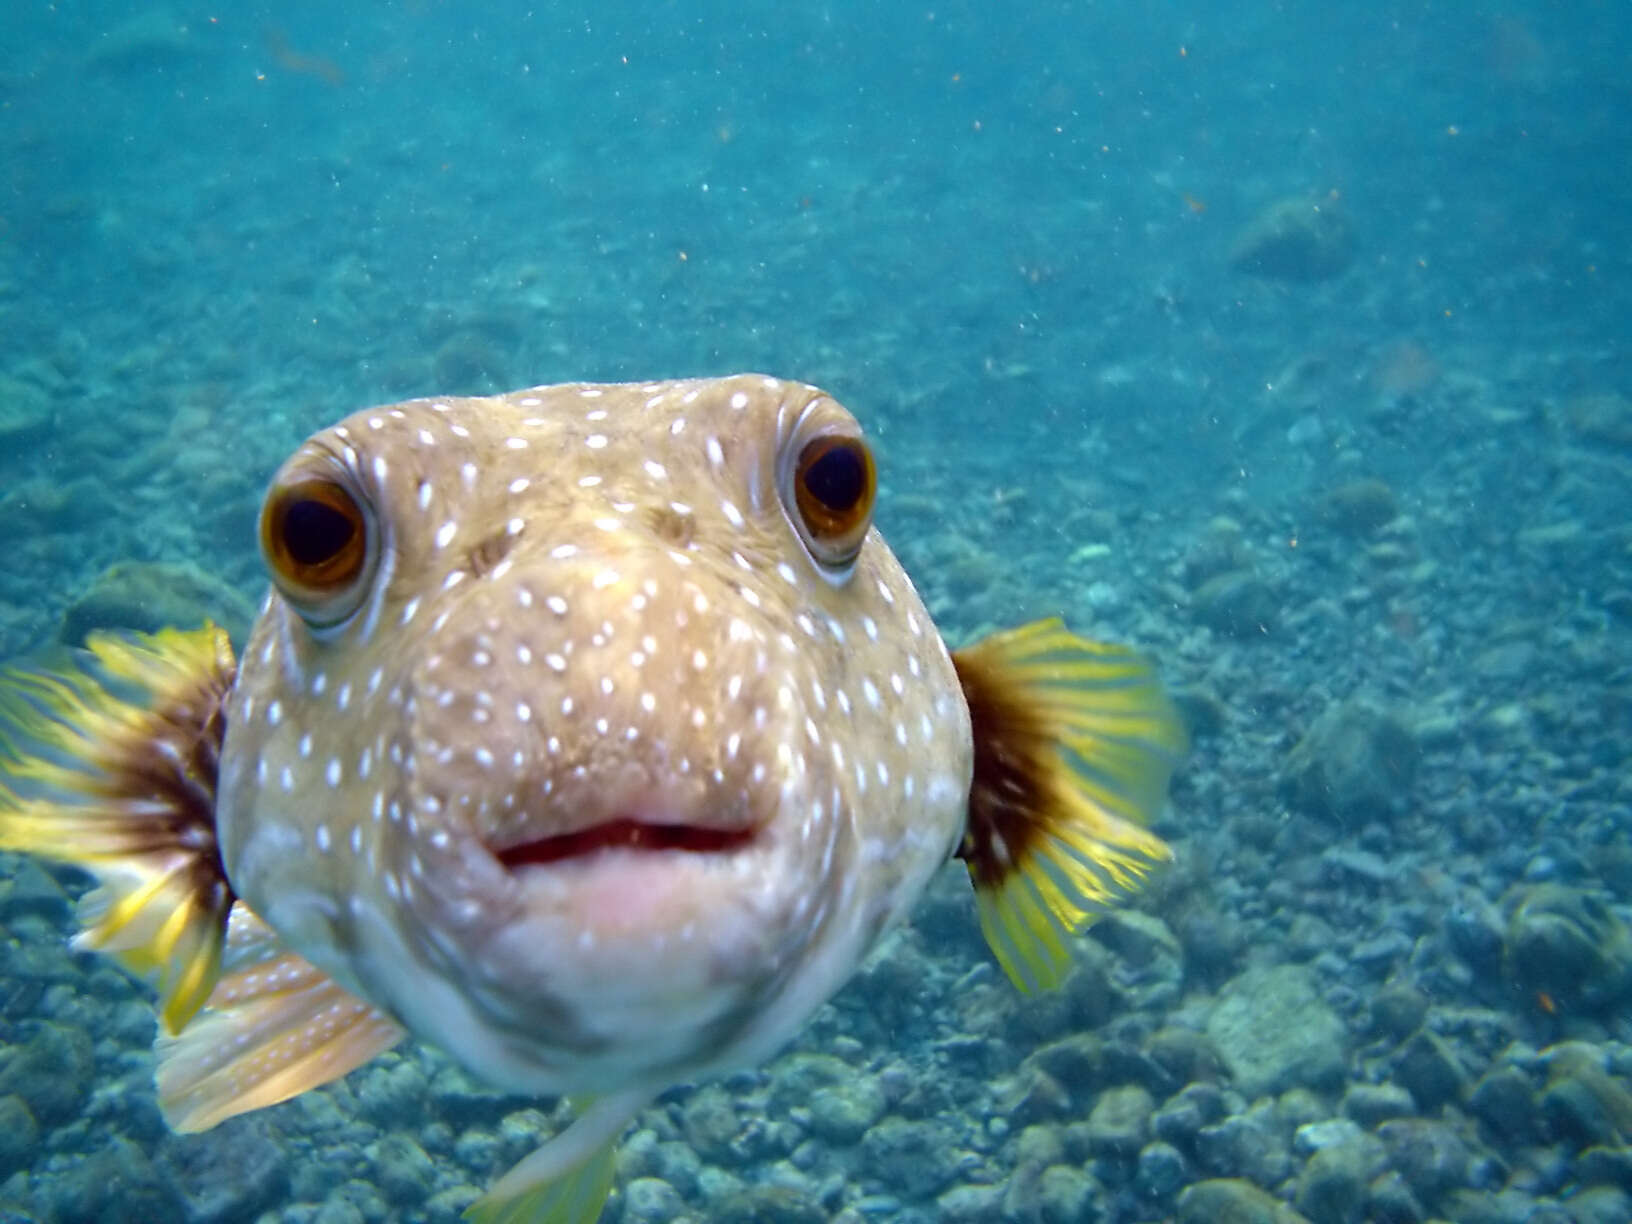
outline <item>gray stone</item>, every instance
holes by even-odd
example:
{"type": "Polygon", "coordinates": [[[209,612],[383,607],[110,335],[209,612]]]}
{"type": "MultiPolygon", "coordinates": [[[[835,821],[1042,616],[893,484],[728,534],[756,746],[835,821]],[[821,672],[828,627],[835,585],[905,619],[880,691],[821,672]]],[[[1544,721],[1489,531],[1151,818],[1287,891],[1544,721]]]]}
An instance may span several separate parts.
{"type": "Polygon", "coordinates": [[[1298,1209],[1315,1224],[1356,1224],[1364,1218],[1365,1190],[1368,1181],[1384,1162],[1382,1145],[1370,1135],[1358,1135],[1347,1141],[1322,1147],[1311,1156],[1298,1176],[1294,1202],[1298,1209]]]}
{"type": "Polygon", "coordinates": [[[944,1224],[999,1224],[1003,1217],[1001,1212],[1006,1190],[1002,1185],[960,1185],[946,1191],[936,1199],[937,1213],[944,1224]]]}
{"type": "Polygon", "coordinates": [[[736,1111],[734,1097],[719,1085],[710,1083],[695,1091],[682,1108],[681,1125],[685,1139],[704,1159],[727,1166],[737,1163],[733,1142],[742,1129],[736,1111]]]}
{"type": "Polygon", "coordinates": [[[1103,1092],[1088,1118],[1087,1135],[1091,1151],[1100,1156],[1129,1157],[1138,1152],[1147,1140],[1154,1105],[1151,1096],[1142,1086],[1125,1085],[1103,1092]]]}
{"type": "Polygon", "coordinates": [[[1531,996],[1544,995],[1570,1012],[1612,1010],[1632,997],[1632,932],[1600,898],[1576,888],[1556,883],[1543,883],[1522,889],[1513,897],[1504,942],[1504,960],[1508,974],[1522,991],[1531,996]]]}
{"type": "Polygon", "coordinates": [[[150,633],[166,627],[192,628],[209,619],[223,628],[238,642],[242,642],[255,615],[254,605],[240,592],[192,565],[160,562],[120,562],[101,573],[88,590],[73,601],[65,611],[59,637],[65,645],[82,645],[87,634],[96,630],[136,630],[150,633]]]}
{"type": "Polygon", "coordinates": [[[1508,1190],[1496,1193],[1482,1190],[1461,1189],[1450,1194],[1443,1206],[1443,1214],[1459,1224],[1536,1224],[1538,1204],[1531,1195],[1515,1190],[1508,1190]]]}
{"type": "Polygon", "coordinates": [[[1472,1157],[1465,1140],[1444,1122],[1426,1119],[1397,1119],[1381,1124],[1376,1133],[1385,1145],[1392,1167],[1399,1172],[1418,1200],[1432,1207],[1442,1195],[1467,1184],[1472,1157]]]}
{"type": "Polygon", "coordinates": [[[949,1127],[937,1121],[915,1121],[892,1115],[883,1119],[866,1134],[861,1143],[863,1158],[871,1175],[912,1198],[931,1198],[952,1183],[961,1171],[961,1158],[955,1136],[949,1127]]]}
{"type": "Polygon", "coordinates": [[[1534,1135],[1537,1116],[1536,1094],[1528,1076],[1512,1065],[1502,1065],[1493,1068],[1478,1080],[1469,1094],[1468,1108],[1496,1134],[1510,1140],[1524,1142],[1534,1135]]]}
{"type": "Polygon", "coordinates": [[[1445,1040],[1425,1029],[1420,1029],[1394,1053],[1392,1060],[1395,1079],[1411,1092],[1413,1098],[1424,1111],[1432,1112],[1446,1102],[1460,1101],[1469,1088],[1469,1078],[1455,1052],[1445,1040]]]}
{"type": "Polygon", "coordinates": [[[94,1062],[92,1043],[88,1035],[76,1027],[51,1021],[35,1021],[23,1028],[23,1040],[0,1051],[0,1096],[15,1094],[24,1100],[36,1121],[48,1127],[69,1123],[79,1114],[90,1092],[94,1062]]]}
{"type": "Polygon", "coordinates": [[[1595,1146],[1586,1149],[1575,1158],[1571,1167],[1575,1180],[1582,1185],[1608,1184],[1617,1186],[1624,1190],[1632,1191],[1632,1147],[1622,1146],[1595,1146]]]}
{"type": "Polygon", "coordinates": [[[428,1085],[424,1070],[415,1058],[396,1056],[365,1068],[357,1080],[356,1091],[359,1113],[381,1128],[408,1126],[423,1117],[427,1100],[428,1085]]]}
{"type": "Polygon", "coordinates": [[[623,1187],[623,1218],[626,1224],[669,1224],[685,1212],[685,1202],[669,1183],[657,1178],[646,1177],[633,1180],[623,1187]]]}
{"type": "Polygon", "coordinates": [[[387,1134],[375,1146],[373,1153],[374,1171],[378,1187],[389,1201],[402,1205],[417,1203],[427,1197],[435,1179],[435,1170],[428,1156],[414,1140],[403,1134],[387,1134]]]}
{"type": "Polygon", "coordinates": [[[1306,1218],[1289,1206],[1252,1183],[1238,1179],[1214,1179],[1193,1184],[1178,1198],[1176,1224],[1303,1224],[1306,1218]]]}
{"type": "Polygon", "coordinates": [[[1426,1213],[1402,1177],[1396,1171],[1387,1171],[1372,1180],[1367,1190],[1367,1208],[1372,1224],[1420,1224],[1426,1217],[1426,1213]]]}
{"type": "MultiPolygon", "coordinates": [[[[166,1180],[186,1198],[188,1224],[230,1224],[259,1217],[288,1195],[290,1188],[288,1150],[260,1113],[199,1135],[167,1135],[160,1141],[156,1163],[166,1180]]],[[[337,1184],[338,1178],[323,1184],[318,1194],[337,1184]]]]}
{"type": "Polygon", "coordinates": [[[1400,511],[1397,497],[1389,484],[1374,478],[1359,478],[1342,483],[1328,490],[1320,499],[1318,510],[1320,522],[1336,531],[1354,537],[1369,537],[1398,516],[1400,511]]]}
{"type": "Polygon", "coordinates": [[[81,1224],[114,1224],[121,1221],[165,1221],[186,1219],[186,1205],[172,1187],[162,1178],[143,1151],[124,1137],[112,1136],[92,1155],[51,1182],[56,1218],[81,1224]]]}
{"type": "Polygon", "coordinates": [[[1231,1116],[1214,1125],[1202,1128],[1195,1140],[1196,1158],[1205,1170],[1216,1175],[1248,1179],[1260,1185],[1277,1185],[1292,1172],[1292,1160],[1271,1108],[1261,1106],[1245,1113],[1231,1116]]]}
{"type": "Polygon", "coordinates": [[[1146,1145],[1138,1155],[1134,1180],[1135,1189],[1142,1197],[1157,1202],[1165,1201],[1185,1184],[1188,1177],[1188,1170],[1182,1153],[1169,1143],[1158,1141],[1146,1145]]]}
{"type": "Polygon", "coordinates": [[[16,1170],[26,1166],[36,1154],[39,1132],[37,1124],[25,1101],[13,1093],[0,1098],[0,1184],[16,1170]]]}
{"type": "Polygon", "coordinates": [[[1345,1093],[1342,1104],[1343,1113],[1364,1126],[1373,1127],[1391,1118],[1413,1116],[1417,1111],[1416,1104],[1407,1090],[1395,1083],[1354,1084],[1345,1093]]]}
{"type": "Polygon", "coordinates": [[[1302,1124],[1297,1127],[1293,1137],[1294,1150],[1303,1155],[1310,1155],[1327,1148],[1354,1142],[1361,1138],[1365,1132],[1354,1122],[1346,1118],[1334,1118],[1302,1124]]]}
{"type": "Polygon", "coordinates": [[[1152,1117],[1152,1129],[1157,1136],[1170,1143],[1183,1148],[1189,1147],[1202,1127],[1217,1121],[1224,1116],[1224,1104],[1218,1088],[1211,1084],[1193,1084],[1187,1086],[1163,1104],[1152,1117]]]}
{"type": "Polygon", "coordinates": [[[1198,621],[1223,634],[1239,638],[1260,638],[1274,628],[1280,614],[1281,600],[1268,583],[1251,571],[1235,570],[1209,579],[1192,594],[1192,608],[1198,621]]]}
{"type": "Polygon", "coordinates": [[[1077,1167],[1056,1163],[1044,1169],[1040,1179],[1038,1199],[1042,1224],[1095,1224],[1102,1216],[1100,1204],[1103,1198],[1103,1189],[1095,1178],[1077,1167]]]}
{"type": "Polygon", "coordinates": [[[1355,254],[1356,243],[1354,232],[1338,200],[1332,197],[1296,197],[1279,199],[1259,212],[1233,243],[1228,261],[1235,270],[1266,278],[1294,282],[1310,282],[1332,278],[1346,269],[1355,254]]]}
{"type": "Polygon", "coordinates": [[[1369,1011],[1370,1032],[1380,1038],[1402,1040],[1419,1028],[1426,1018],[1429,1003],[1425,994],[1407,982],[1396,981],[1385,984],[1371,1000],[1369,1011]]]}
{"type": "Polygon", "coordinates": [[[873,1076],[853,1073],[844,1084],[816,1089],[809,1098],[809,1128],[813,1134],[835,1145],[844,1146],[857,1142],[886,1112],[887,1104],[884,1091],[873,1076]]]}
{"type": "Polygon", "coordinates": [[[1336,1087],[1344,1079],[1347,1030],[1342,1021],[1322,999],[1314,975],[1303,966],[1287,965],[1247,970],[1227,983],[1207,1023],[1207,1032],[1241,1092],[1250,1099],[1300,1085],[1320,1090],[1336,1087]]]}
{"type": "Polygon", "coordinates": [[[1632,1199],[1618,1187],[1604,1186],[1595,1186],[1580,1192],[1566,1201],[1565,1207],[1575,1224],[1623,1224],[1632,1218],[1632,1199]]]}
{"type": "Polygon", "coordinates": [[[1288,756],[1280,784],[1288,801],[1301,810],[1354,826],[1389,818],[1408,796],[1418,765],[1418,748],[1405,727],[1391,715],[1363,700],[1351,700],[1325,710],[1288,756]]]}
{"type": "Polygon", "coordinates": [[[827,1224],[828,1214],[813,1197],[809,1188],[779,1183],[767,1183],[747,1186],[711,1204],[706,1218],[710,1224],[827,1224]]]}
{"type": "Polygon", "coordinates": [[[1039,1047],[1022,1062],[1021,1068],[1034,1067],[1046,1074],[1061,1087],[1074,1095],[1083,1097],[1103,1086],[1102,1071],[1104,1060],[1102,1039],[1090,1033],[1075,1033],[1039,1047]]]}

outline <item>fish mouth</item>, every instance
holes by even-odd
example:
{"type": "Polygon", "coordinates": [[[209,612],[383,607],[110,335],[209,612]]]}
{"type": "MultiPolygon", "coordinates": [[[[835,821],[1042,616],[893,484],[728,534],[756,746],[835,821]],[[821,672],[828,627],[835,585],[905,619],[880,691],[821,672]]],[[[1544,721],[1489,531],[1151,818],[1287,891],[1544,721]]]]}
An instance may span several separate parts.
{"type": "Polygon", "coordinates": [[[611,850],[625,850],[639,852],[679,852],[691,854],[723,854],[739,849],[753,840],[758,830],[754,828],[728,829],[669,823],[650,823],[631,816],[618,816],[587,827],[490,850],[499,862],[512,871],[522,867],[547,865],[570,859],[582,858],[611,850]]]}

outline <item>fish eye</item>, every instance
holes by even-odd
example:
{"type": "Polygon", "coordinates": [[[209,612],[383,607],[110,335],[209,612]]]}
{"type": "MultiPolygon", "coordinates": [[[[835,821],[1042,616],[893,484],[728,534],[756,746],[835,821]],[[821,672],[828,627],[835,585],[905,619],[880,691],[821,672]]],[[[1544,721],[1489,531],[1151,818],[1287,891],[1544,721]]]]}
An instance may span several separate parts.
{"type": "Polygon", "coordinates": [[[830,435],[813,438],[800,450],[793,472],[793,500],[801,533],[814,558],[822,565],[837,568],[854,562],[869,527],[876,488],[876,474],[870,450],[859,436],[830,435]]]}
{"type": "Polygon", "coordinates": [[[349,489],[333,479],[311,478],[273,488],[263,507],[260,526],[262,551],[274,582],[304,618],[315,625],[332,624],[353,612],[363,585],[359,582],[370,556],[368,523],[363,508],[349,489]]]}

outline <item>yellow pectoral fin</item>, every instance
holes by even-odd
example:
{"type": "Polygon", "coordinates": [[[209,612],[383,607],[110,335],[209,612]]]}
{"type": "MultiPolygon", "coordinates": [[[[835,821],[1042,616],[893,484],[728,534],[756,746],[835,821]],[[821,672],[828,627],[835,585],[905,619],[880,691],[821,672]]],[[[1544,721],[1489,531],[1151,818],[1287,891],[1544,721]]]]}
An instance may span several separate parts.
{"type": "Polygon", "coordinates": [[[77,946],[106,953],[153,984],[159,995],[161,1020],[167,1032],[176,1032],[195,1014],[214,985],[232,895],[217,852],[214,821],[216,774],[224,726],[222,706],[236,673],[226,633],[209,624],[201,629],[124,637],[94,633],[77,662],[57,671],[0,671],[0,849],[34,854],[83,867],[101,884],[83,901],[77,946]]]}
{"type": "Polygon", "coordinates": [[[635,1089],[596,1100],[564,1130],[514,1167],[463,1214],[471,1224],[596,1224],[609,1195],[614,1177],[616,1144],[624,1129],[650,1098],[650,1093],[635,1089]]]}
{"type": "Polygon", "coordinates": [[[1047,620],[995,635],[953,654],[970,713],[975,755],[968,823],[960,852],[974,881],[982,931],[1007,975],[1022,990],[1059,985],[1070,963],[1065,937],[1082,929],[1094,916],[1141,882],[1152,866],[1172,856],[1165,843],[1145,828],[1163,802],[1170,773],[1187,745],[1183,727],[1148,661],[1130,650],[1076,637],[1059,620],[1047,620]]]}
{"type": "Polygon", "coordinates": [[[240,902],[233,907],[226,951],[227,969],[207,1001],[203,1013],[177,1036],[157,1041],[159,1103],[169,1125],[178,1132],[203,1131],[233,1116],[275,1104],[340,1078],[396,1044],[406,1033],[396,1022],[350,993],[305,960],[283,948],[269,928],[240,902]]]}

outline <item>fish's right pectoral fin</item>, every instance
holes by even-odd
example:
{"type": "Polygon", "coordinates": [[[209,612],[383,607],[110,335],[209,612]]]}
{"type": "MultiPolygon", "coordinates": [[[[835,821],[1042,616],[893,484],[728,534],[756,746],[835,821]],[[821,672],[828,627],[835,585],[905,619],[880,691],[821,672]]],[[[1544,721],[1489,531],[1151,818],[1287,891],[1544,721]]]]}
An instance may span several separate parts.
{"type": "Polygon", "coordinates": [[[596,1224],[610,1193],[615,1173],[615,1147],[622,1132],[651,1097],[646,1091],[629,1091],[595,1100],[564,1130],[514,1167],[463,1214],[471,1224],[596,1224]]]}
{"type": "Polygon", "coordinates": [[[33,854],[78,866],[94,875],[100,885],[82,902],[77,947],[106,953],[155,986],[165,1031],[176,1032],[195,1014],[215,985],[232,892],[221,864],[215,837],[216,776],[224,725],[222,706],[237,671],[227,635],[214,625],[195,630],[123,635],[93,633],[75,662],[55,670],[7,669],[0,673],[0,849],[33,854]]]}
{"type": "Polygon", "coordinates": [[[1186,748],[1186,731],[1149,661],[1127,648],[1077,637],[1056,618],[1021,626],[955,651],[953,657],[970,711],[975,757],[967,828],[958,856],[964,859],[973,881],[982,931],[1008,977],[1023,991],[1060,985],[1070,965],[1068,938],[1136,888],[1155,866],[1173,856],[1165,842],[1146,827],[1162,807],[1170,774],[1186,748]]]}
{"type": "Polygon", "coordinates": [[[157,1043],[157,1085],[161,1109],[171,1128],[179,1132],[202,1131],[238,1114],[269,1106],[338,1079],[396,1044],[406,1033],[395,1021],[352,994],[302,958],[286,949],[271,930],[240,901],[232,909],[225,955],[225,971],[199,1016],[176,1037],[161,1037],[157,1043]]]}

